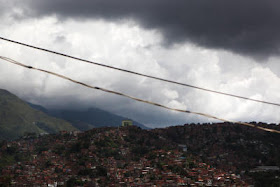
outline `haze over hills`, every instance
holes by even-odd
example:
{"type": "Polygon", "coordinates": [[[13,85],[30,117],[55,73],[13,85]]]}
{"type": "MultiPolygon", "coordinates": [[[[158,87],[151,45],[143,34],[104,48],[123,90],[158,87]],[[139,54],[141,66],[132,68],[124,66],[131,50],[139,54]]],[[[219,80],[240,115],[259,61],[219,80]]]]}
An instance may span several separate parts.
{"type": "MultiPolygon", "coordinates": [[[[73,109],[65,110],[51,109],[47,109],[39,105],[37,105],[29,103],[31,107],[46,113],[49,115],[69,121],[74,126],[80,130],[85,131],[83,130],[87,130],[98,127],[110,126],[115,127],[120,126],[122,121],[127,119],[126,117],[120,116],[97,108],[91,108],[82,111],[73,109]]],[[[148,127],[144,126],[144,125],[132,120],[134,125],[140,127],[144,129],[148,129],[148,127]]]]}
{"type": "MultiPolygon", "coordinates": [[[[111,126],[120,126],[122,121],[128,118],[123,117],[95,108],[91,108],[85,111],[67,110],[49,110],[41,106],[27,103],[8,91],[0,88],[0,140],[6,140],[15,139],[22,136],[26,133],[56,133],[63,130],[69,131],[78,130],[88,130],[96,127],[111,126]]],[[[134,121],[134,125],[138,126],[142,128],[147,129],[144,125],[134,121]]]]}
{"type": "Polygon", "coordinates": [[[19,137],[24,135],[24,133],[37,133],[35,134],[44,133],[56,133],[62,130],[71,131],[78,130],[68,122],[64,120],[49,116],[41,111],[35,109],[31,107],[25,102],[6,90],[0,89],[0,139],[10,140],[11,139],[15,139],[19,137]]]}

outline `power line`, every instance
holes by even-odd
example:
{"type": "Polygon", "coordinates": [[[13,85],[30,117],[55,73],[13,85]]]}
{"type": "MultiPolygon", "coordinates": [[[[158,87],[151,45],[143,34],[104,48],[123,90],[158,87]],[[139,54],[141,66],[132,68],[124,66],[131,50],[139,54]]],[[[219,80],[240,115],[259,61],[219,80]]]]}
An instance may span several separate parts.
{"type": "Polygon", "coordinates": [[[20,42],[0,37],[0,39],[6,41],[10,42],[24,46],[35,49],[50,53],[51,53],[69,58],[80,61],[104,67],[132,74],[157,80],[166,82],[191,88],[200,90],[217,94],[233,97],[246,100],[252,101],[260,103],[272,105],[276,106],[280,106],[280,104],[278,103],[261,100],[249,98],[247,97],[237,95],[224,92],[222,92],[201,87],[183,83],[178,82],[166,79],[140,73],[124,69],[95,62],[76,57],[58,52],[43,48],[38,47],[20,42]]]}
{"type": "Polygon", "coordinates": [[[269,132],[279,133],[280,135],[280,131],[273,129],[266,128],[255,125],[249,124],[250,123],[237,122],[213,116],[213,115],[198,112],[194,112],[189,110],[185,110],[173,108],[164,105],[149,101],[137,98],[137,97],[130,96],[123,93],[114,91],[99,87],[89,85],[85,83],[78,81],[72,79],[63,75],[57,73],[42,69],[37,68],[23,64],[11,59],[6,57],[0,56],[0,59],[22,67],[35,70],[49,74],[72,82],[89,88],[94,89],[113,94],[125,97],[140,102],[145,103],[159,107],[174,111],[192,114],[198,115],[213,119],[218,120],[225,122],[234,123],[238,124],[255,128],[269,132]]]}

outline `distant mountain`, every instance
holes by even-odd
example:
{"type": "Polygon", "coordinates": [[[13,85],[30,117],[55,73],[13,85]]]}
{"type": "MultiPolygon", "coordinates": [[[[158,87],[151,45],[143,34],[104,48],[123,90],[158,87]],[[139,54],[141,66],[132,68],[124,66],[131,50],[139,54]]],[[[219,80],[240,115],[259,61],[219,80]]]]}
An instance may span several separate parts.
{"type": "Polygon", "coordinates": [[[54,133],[58,132],[62,130],[72,131],[73,130],[78,130],[69,123],[63,120],[48,116],[48,115],[41,111],[35,109],[31,107],[25,102],[6,90],[0,89],[0,140],[6,140],[15,139],[22,136],[26,133],[37,133],[35,134],[44,133],[54,133]]]}
{"type": "MultiPolygon", "coordinates": [[[[82,131],[87,130],[98,127],[110,126],[115,127],[120,126],[122,121],[127,119],[127,118],[120,116],[114,114],[100,109],[95,108],[91,108],[87,110],[83,111],[75,110],[48,110],[42,106],[36,105],[29,103],[33,108],[43,111],[52,116],[66,120],[73,124],[75,127],[82,131]]],[[[142,128],[143,129],[148,129],[147,127],[133,120],[133,124],[142,128]]]]}

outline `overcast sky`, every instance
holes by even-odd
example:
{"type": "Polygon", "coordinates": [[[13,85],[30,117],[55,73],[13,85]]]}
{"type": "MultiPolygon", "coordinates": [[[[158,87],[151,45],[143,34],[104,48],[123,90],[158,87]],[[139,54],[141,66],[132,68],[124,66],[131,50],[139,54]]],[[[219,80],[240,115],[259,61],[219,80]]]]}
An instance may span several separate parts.
{"type": "MultiPolygon", "coordinates": [[[[146,74],[220,91],[273,102],[280,103],[280,21],[280,2],[273,0],[236,0],[232,1],[216,0],[209,1],[201,0],[177,0],[173,1],[167,0],[89,0],[0,0],[0,36],[46,48],[90,60],[146,74]]],[[[261,121],[273,123],[280,123],[279,107],[266,105],[178,86],[111,70],[30,49],[0,40],[0,55],[8,57],[23,63],[50,70],[89,84],[125,93],[135,97],[160,103],[171,107],[206,113],[231,120],[242,121],[261,121]]],[[[23,68],[0,61],[0,88],[7,89],[27,101],[50,108],[85,109],[91,107],[97,107],[138,121],[150,127],[163,127],[169,125],[175,125],[193,122],[212,122],[213,120],[193,115],[172,112],[152,106],[87,88],[44,74],[23,68]]]]}

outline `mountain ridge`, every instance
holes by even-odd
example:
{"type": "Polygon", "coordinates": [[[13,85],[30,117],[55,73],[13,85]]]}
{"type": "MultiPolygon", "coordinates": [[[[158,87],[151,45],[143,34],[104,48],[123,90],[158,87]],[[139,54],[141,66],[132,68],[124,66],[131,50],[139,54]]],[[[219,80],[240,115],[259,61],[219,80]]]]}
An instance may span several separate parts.
{"type": "MultiPolygon", "coordinates": [[[[110,126],[115,127],[120,126],[122,121],[128,119],[128,118],[114,114],[110,112],[100,109],[92,107],[85,110],[63,109],[62,110],[56,109],[47,109],[40,105],[32,104],[33,103],[28,103],[31,107],[35,108],[38,110],[44,111],[46,113],[52,116],[63,119],[70,122],[71,123],[77,128],[82,131],[89,130],[93,128],[96,128],[110,126]]],[[[149,129],[149,128],[142,124],[136,121],[132,120],[134,125],[140,127],[144,129],[149,129]]]]}
{"type": "Polygon", "coordinates": [[[56,117],[51,117],[41,111],[35,109],[29,106],[27,103],[8,91],[0,88],[0,139],[9,140],[18,138],[26,133],[34,133],[38,134],[43,133],[56,133],[62,130],[71,131],[78,130],[69,123],[64,120],[55,118],[56,117]]]}

